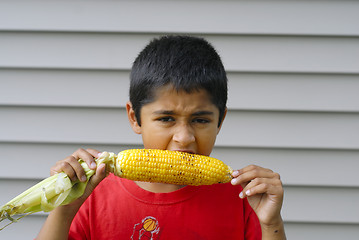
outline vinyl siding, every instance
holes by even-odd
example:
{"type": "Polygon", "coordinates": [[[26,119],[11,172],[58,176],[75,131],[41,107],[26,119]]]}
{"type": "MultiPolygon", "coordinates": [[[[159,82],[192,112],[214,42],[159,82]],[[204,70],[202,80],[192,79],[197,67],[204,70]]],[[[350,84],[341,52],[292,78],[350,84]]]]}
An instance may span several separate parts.
{"type": "MultiPolygon", "coordinates": [[[[130,130],[124,106],[128,98],[128,78],[131,65],[140,50],[154,37],[166,34],[188,34],[205,37],[215,46],[222,58],[229,77],[229,112],[212,155],[238,169],[251,163],[270,168],[280,173],[285,189],[285,199],[282,211],[288,239],[356,239],[359,234],[359,176],[356,171],[359,167],[359,81],[359,2],[353,1],[214,1],[208,0],[180,1],[0,1],[0,151],[2,155],[0,174],[0,204],[4,203],[35,183],[48,176],[50,166],[80,147],[89,147],[116,152],[126,148],[141,147],[141,138],[130,130]]],[[[35,237],[46,217],[46,213],[38,213],[28,217],[0,232],[1,238],[22,239],[35,237]]]]}

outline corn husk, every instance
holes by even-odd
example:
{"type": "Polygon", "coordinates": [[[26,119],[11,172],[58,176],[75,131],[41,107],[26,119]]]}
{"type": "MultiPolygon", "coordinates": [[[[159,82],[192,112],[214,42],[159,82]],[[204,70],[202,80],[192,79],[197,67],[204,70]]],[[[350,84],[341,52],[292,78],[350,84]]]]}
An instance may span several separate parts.
{"type": "MultiPolygon", "coordinates": [[[[18,220],[27,215],[41,211],[48,212],[61,205],[65,205],[70,203],[78,198],[83,194],[89,180],[95,173],[95,170],[90,169],[84,161],[80,158],[79,162],[85,171],[87,179],[85,182],[76,181],[72,182],[68,176],[64,173],[58,173],[43,180],[11,200],[0,208],[0,222],[7,219],[11,222],[0,229],[1,230],[10,224],[18,220]]],[[[99,158],[95,160],[98,165],[103,163],[112,165],[116,155],[113,153],[103,152],[99,158]]]]}

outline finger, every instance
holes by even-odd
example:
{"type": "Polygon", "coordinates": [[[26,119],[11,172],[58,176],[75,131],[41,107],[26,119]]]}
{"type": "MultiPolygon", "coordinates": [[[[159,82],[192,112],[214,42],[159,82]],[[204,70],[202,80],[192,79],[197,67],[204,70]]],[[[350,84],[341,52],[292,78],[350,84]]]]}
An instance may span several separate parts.
{"type": "Polygon", "coordinates": [[[242,174],[243,174],[243,170],[239,169],[241,170],[236,170],[232,172],[232,177],[233,177],[231,181],[232,185],[241,185],[243,189],[250,181],[245,182],[244,179],[237,178],[242,174]]]}
{"type": "Polygon", "coordinates": [[[231,182],[234,185],[239,185],[239,183],[243,187],[256,178],[278,178],[279,176],[278,174],[269,169],[263,168],[253,165],[247,167],[240,170],[234,171],[234,177],[231,182]]]}
{"type": "Polygon", "coordinates": [[[270,179],[266,178],[257,178],[252,181],[244,188],[240,194],[241,199],[242,198],[264,193],[271,194],[279,194],[283,193],[282,183],[279,179],[275,178],[270,179]]]}
{"type": "Polygon", "coordinates": [[[95,149],[88,148],[88,149],[85,150],[90,153],[93,157],[94,158],[90,159],[89,158],[90,162],[86,162],[91,169],[96,169],[97,165],[95,161],[95,157],[96,159],[99,158],[101,155],[103,153],[95,149]]]}
{"type": "Polygon", "coordinates": [[[56,165],[50,168],[50,176],[55,175],[53,174],[58,174],[59,173],[56,168],[56,165]]]}
{"type": "Polygon", "coordinates": [[[232,173],[232,177],[235,178],[245,173],[252,172],[256,173],[257,172],[261,171],[270,173],[273,172],[271,169],[264,168],[254,165],[250,165],[241,169],[235,170],[232,173]]]}
{"type": "Polygon", "coordinates": [[[99,156],[103,153],[95,149],[88,148],[88,149],[85,150],[90,153],[94,158],[96,158],[101,157],[99,156]]]}
{"type": "Polygon", "coordinates": [[[232,177],[234,178],[238,177],[241,173],[241,170],[234,170],[232,173],[232,177]]]}
{"type": "Polygon", "coordinates": [[[249,165],[245,167],[240,170],[238,170],[242,173],[257,171],[270,172],[274,172],[271,169],[265,168],[252,164],[253,165],[249,165]]]}
{"type": "Polygon", "coordinates": [[[91,153],[81,148],[80,148],[71,155],[78,159],[82,159],[87,164],[90,169],[96,169],[96,163],[94,159],[94,157],[97,157],[97,152],[96,154],[93,150],[92,153],[91,153]]]}
{"type": "Polygon", "coordinates": [[[75,154],[66,158],[62,161],[60,161],[60,165],[59,166],[63,172],[64,172],[69,176],[72,181],[76,181],[79,180],[83,182],[85,182],[87,179],[85,171],[79,162],[79,157],[73,156],[77,154],[75,154]]]}
{"type": "Polygon", "coordinates": [[[86,179],[85,171],[84,170],[78,161],[73,156],[69,156],[63,160],[56,163],[56,165],[51,169],[51,173],[56,173],[63,172],[69,177],[71,181],[73,181],[82,180],[80,181],[87,180],[83,178],[83,175],[86,179]]]}
{"type": "Polygon", "coordinates": [[[232,179],[231,182],[234,185],[242,185],[242,187],[245,186],[252,181],[257,178],[276,178],[277,174],[272,172],[265,172],[261,173],[257,172],[249,172],[241,174],[237,177],[232,179]]]}

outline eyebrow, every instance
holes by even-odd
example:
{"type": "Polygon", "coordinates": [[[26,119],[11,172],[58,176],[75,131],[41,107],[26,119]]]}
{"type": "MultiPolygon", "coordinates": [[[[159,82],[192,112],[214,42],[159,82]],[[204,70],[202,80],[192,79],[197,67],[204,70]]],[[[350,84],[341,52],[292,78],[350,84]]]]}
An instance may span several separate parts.
{"type": "MultiPolygon", "coordinates": [[[[176,115],[174,111],[168,110],[161,110],[153,112],[153,114],[162,115],[176,115]]],[[[212,115],[213,115],[215,114],[211,111],[197,111],[190,115],[195,116],[212,115]]]]}
{"type": "Polygon", "coordinates": [[[214,115],[214,113],[210,111],[199,111],[194,113],[191,115],[196,116],[211,115],[214,115]]]}

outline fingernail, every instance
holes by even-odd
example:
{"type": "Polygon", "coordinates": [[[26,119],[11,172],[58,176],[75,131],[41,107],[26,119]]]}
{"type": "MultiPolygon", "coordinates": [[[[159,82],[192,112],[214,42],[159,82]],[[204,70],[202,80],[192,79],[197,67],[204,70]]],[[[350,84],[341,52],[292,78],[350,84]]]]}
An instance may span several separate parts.
{"type": "MultiPolygon", "coordinates": [[[[104,168],[100,170],[102,170],[102,172],[106,172],[106,167],[102,167],[104,168]]],[[[99,166],[105,166],[105,164],[103,163],[99,166]]]]}
{"type": "Polygon", "coordinates": [[[91,164],[91,168],[96,168],[96,166],[97,166],[95,162],[92,162],[91,164]]]}
{"type": "Polygon", "coordinates": [[[87,179],[87,177],[86,176],[82,176],[81,179],[81,181],[86,181],[87,179]]]}
{"type": "Polygon", "coordinates": [[[243,198],[243,193],[242,191],[239,195],[240,198],[243,198]]]}
{"type": "Polygon", "coordinates": [[[235,177],[239,175],[239,171],[235,170],[232,174],[232,176],[236,176],[235,177]]]}
{"type": "Polygon", "coordinates": [[[251,191],[250,193],[250,190],[248,190],[244,193],[246,193],[246,195],[250,195],[251,191]]]}
{"type": "Polygon", "coordinates": [[[231,184],[233,185],[236,184],[236,179],[235,178],[231,180],[231,184]]]}
{"type": "Polygon", "coordinates": [[[101,152],[97,154],[98,159],[102,154],[102,152],[101,152]]]}

